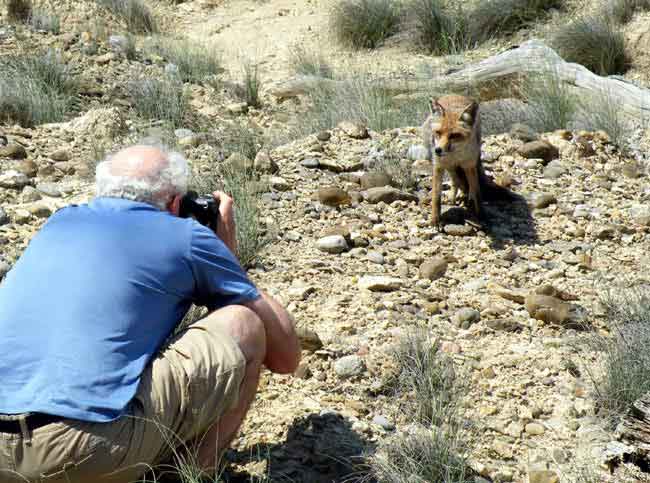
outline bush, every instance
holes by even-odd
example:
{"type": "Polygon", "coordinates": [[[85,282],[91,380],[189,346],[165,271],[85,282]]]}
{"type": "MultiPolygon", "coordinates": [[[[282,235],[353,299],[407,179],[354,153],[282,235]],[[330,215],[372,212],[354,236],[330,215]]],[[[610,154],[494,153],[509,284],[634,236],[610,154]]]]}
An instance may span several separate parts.
{"type": "Polygon", "coordinates": [[[183,88],[182,82],[178,78],[164,76],[160,79],[147,78],[130,82],[127,88],[132,99],[134,108],[139,115],[147,119],[164,121],[174,127],[181,127],[185,118],[189,111],[189,102],[183,88]]]}
{"type": "Polygon", "coordinates": [[[428,51],[435,55],[452,54],[457,54],[469,48],[471,43],[468,33],[468,27],[467,14],[461,10],[460,6],[453,12],[446,7],[444,0],[412,0],[408,5],[407,15],[412,21],[417,31],[419,44],[428,51]]]}
{"type": "Polygon", "coordinates": [[[260,97],[262,82],[259,75],[259,67],[258,63],[250,59],[245,59],[242,61],[243,83],[244,87],[243,92],[243,98],[247,105],[253,107],[261,107],[261,101],[260,97]]]}
{"type": "Polygon", "coordinates": [[[56,15],[41,9],[37,9],[32,12],[29,19],[29,24],[36,30],[49,32],[56,35],[60,33],[60,18],[56,15]]]}
{"type": "Polygon", "coordinates": [[[168,62],[177,66],[179,76],[183,81],[198,83],[203,81],[210,76],[215,76],[222,71],[220,58],[217,50],[213,47],[205,43],[194,41],[189,39],[158,37],[150,44],[150,49],[162,57],[168,62]]]}
{"type": "Polygon", "coordinates": [[[612,21],[602,16],[594,16],[586,15],[558,28],[551,40],[551,46],[567,61],[581,64],[598,75],[608,75],[624,73],[629,65],[625,38],[622,31],[614,25],[612,21]]]}
{"type": "Polygon", "coordinates": [[[28,21],[31,15],[32,9],[32,4],[31,0],[7,0],[7,17],[10,22],[21,22],[23,23],[28,21]]]}
{"type": "Polygon", "coordinates": [[[609,16],[618,22],[625,23],[630,21],[636,12],[650,10],[650,0],[605,0],[604,9],[604,15],[609,16]]]}
{"type": "Polygon", "coordinates": [[[227,157],[234,153],[238,153],[251,160],[254,160],[258,152],[264,144],[263,134],[258,130],[242,122],[236,122],[228,127],[222,136],[222,145],[225,157],[227,157]]]}
{"type": "Polygon", "coordinates": [[[551,69],[547,75],[526,76],[521,85],[521,97],[528,105],[531,127],[541,132],[547,132],[559,129],[566,129],[574,118],[577,107],[576,99],[565,84],[561,82],[558,75],[551,69]]]}
{"type": "Polygon", "coordinates": [[[575,128],[591,131],[596,131],[600,130],[604,131],[609,135],[611,140],[619,149],[626,150],[629,146],[629,136],[630,130],[619,107],[609,93],[595,94],[589,95],[579,101],[578,106],[575,124],[575,128]]]}
{"type": "Polygon", "coordinates": [[[144,4],[142,0],[97,0],[98,4],[104,7],[116,16],[125,22],[128,30],[133,33],[151,34],[157,31],[157,25],[154,17],[149,8],[144,4]]]}
{"type": "Polygon", "coordinates": [[[471,20],[470,30],[472,39],[476,41],[484,41],[496,36],[509,35],[541,18],[552,8],[562,8],[564,2],[560,0],[487,0],[478,2],[470,14],[471,20]]]}
{"type": "Polygon", "coordinates": [[[322,52],[316,52],[308,51],[302,44],[297,44],[290,48],[290,61],[295,72],[302,75],[311,75],[326,78],[333,78],[333,74],[331,68],[324,59],[322,52]]]}
{"type": "Polygon", "coordinates": [[[605,308],[605,319],[612,337],[594,336],[593,340],[595,348],[601,353],[602,367],[602,376],[595,376],[594,371],[588,368],[589,373],[594,383],[599,410],[615,425],[637,399],[650,391],[650,353],[648,349],[650,342],[650,288],[646,286],[627,290],[615,296],[610,291],[602,301],[605,308]]]}
{"type": "Polygon", "coordinates": [[[56,56],[52,51],[47,53],[31,55],[25,54],[0,57],[0,121],[7,122],[15,122],[23,126],[28,127],[44,123],[62,121],[67,113],[74,107],[77,101],[78,86],[71,76],[68,69],[56,56]]]}
{"type": "Polygon", "coordinates": [[[357,49],[368,48],[375,48],[385,39],[396,32],[399,24],[399,12],[396,6],[396,2],[389,0],[339,0],[333,8],[330,14],[330,29],[341,44],[357,49]]]}

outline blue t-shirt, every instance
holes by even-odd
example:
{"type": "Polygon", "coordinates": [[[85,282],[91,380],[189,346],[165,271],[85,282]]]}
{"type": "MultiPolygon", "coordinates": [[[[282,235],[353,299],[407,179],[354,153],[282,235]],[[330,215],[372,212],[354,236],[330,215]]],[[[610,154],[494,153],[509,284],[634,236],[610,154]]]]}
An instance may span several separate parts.
{"type": "Polygon", "coordinates": [[[69,206],[56,212],[33,238],[21,257],[0,285],[0,413],[42,412],[85,421],[105,422],[121,417],[136,392],[143,369],[183,317],[193,302],[213,309],[256,299],[260,294],[229,250],[211,230],[190,219],[181,219],[148,204],[113,198],[96,198],[89,204],[69,206]]]}

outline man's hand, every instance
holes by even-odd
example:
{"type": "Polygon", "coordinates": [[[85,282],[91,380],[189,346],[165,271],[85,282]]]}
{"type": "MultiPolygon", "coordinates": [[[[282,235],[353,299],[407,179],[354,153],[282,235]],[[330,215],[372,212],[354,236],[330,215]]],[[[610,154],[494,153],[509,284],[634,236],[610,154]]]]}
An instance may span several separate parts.
{"type": "Polygon", "coordinates": [[[230,250],[237,257],[237,247],[236,228],[234,214],[234,206],[233,199],[225,193],[220,191],[215,191],[212,195],[215,200],[219,203],[219,222],[217,226],[216,234],[230,250]]]}

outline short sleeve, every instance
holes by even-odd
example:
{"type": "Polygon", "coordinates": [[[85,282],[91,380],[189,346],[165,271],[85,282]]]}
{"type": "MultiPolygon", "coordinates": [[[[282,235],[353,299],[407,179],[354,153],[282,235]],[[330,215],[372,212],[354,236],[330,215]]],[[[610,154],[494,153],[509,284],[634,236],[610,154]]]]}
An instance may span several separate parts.
{"type": "Polygon", "coordinates": [[[221,240],[208,228],[196,222],[193,222],[190,251],[189,255],[195,281],[195,303],[207,307],[211,311],[229,305],[250,301],[258,298],[260,294],[235,257],[221,240]]]}

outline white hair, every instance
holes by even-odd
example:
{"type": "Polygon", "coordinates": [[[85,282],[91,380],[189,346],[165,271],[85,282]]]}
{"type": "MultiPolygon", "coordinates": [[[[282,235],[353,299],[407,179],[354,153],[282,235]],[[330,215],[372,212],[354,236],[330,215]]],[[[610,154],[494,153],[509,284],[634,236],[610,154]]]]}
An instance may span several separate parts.
{"type": "MultiPolygon", "coordinates": [[[[168,163],[155,176],[149,177],[117,176],[111,173],[111,161],[114,155],[109,156],[96,167],[96,196],[101,197],[114,197],[151,204],[164,211],[170,198],[176,195],[184,195],[187,191],[189,172],[187,161],[182,154],[168,149],[160,143],[145,140],[136,146],[156,147],[162,152],[168,163]]],[[[143,161],[139,157],[126,161],[134,168],[143,161]]]]}

